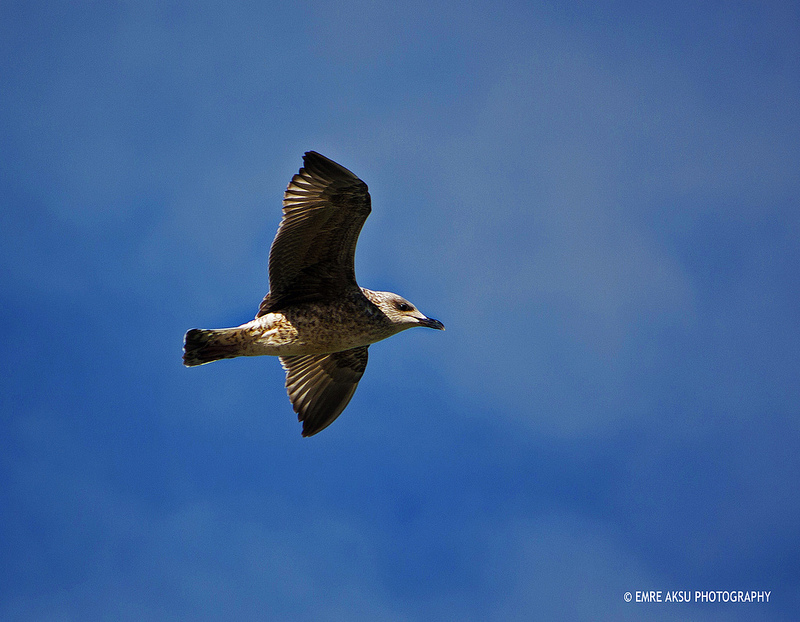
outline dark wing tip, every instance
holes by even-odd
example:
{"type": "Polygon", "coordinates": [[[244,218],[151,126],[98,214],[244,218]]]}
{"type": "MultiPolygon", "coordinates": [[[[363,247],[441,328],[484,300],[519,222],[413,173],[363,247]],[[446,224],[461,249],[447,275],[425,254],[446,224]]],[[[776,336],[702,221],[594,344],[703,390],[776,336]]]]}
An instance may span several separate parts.
{"type": "Polygon", "coordinates": [[[304,153],[303,157],[304,167],[308,172],[329,179],[337,179],[346,178],[364,185],[365,190],[367,188],[366,184],[351,171],[323,155],[315,151],[309,151],[304,153]]]}
{"type": "Polygon", "coordinates": [[[309,425],[308,430],[304,421],[303,424],[301,434],[302,438],[307,438],[312,436],[320,432],[323,428],[316,427],[312,430],[309,425]]]}

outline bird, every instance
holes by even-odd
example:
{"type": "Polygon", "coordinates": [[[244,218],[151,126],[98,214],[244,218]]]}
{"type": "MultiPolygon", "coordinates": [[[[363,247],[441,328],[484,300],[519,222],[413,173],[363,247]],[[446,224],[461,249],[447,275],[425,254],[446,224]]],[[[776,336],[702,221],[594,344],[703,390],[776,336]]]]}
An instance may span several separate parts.
{"type": "Polygon", "coordinates": [[[310,437],[328,427],[348,405],[366,368],[370,345],[414,326],[445,330],[442,323],[421,313],[412,303],[395,293],[369,290],[358,285],[355,274],[354,257],[359,234],[371,210],[371,200],[367,185],[349,170],[315,151],[307,151],[303,157],[303,166],[291,179],[284,194],[282,218],[269,252],[269,291],[261,302],[255,319],[236,327],[217,329],[189,329],[184,336],[183,365],[193,367],[228,358],[265,355],[278,356],[286,375],[286,390],[302,428],[302,437],[310,437]]]}

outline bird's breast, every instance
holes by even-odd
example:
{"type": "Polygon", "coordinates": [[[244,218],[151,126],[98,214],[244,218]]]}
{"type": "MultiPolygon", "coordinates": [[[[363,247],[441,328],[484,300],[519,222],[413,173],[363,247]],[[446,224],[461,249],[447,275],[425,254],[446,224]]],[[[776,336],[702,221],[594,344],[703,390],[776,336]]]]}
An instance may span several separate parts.
{"type": "Polygon", "coordinates": [[[370,344],[388,337],[396,332],[390,321],[381,313],[375,313],[372,308],[349,301],[341,301],[331,304],[302,304],[264,315],[241,327],[248,333],[249,355],[267,354],[281,356],[316,354],[340,351],[370,344]]]}

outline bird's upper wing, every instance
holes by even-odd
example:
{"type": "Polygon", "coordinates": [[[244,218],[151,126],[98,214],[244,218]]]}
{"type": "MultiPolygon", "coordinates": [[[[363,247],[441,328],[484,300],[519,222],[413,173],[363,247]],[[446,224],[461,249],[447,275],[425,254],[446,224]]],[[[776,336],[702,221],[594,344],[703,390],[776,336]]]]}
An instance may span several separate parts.
{"type": "Polygon", "coordinates": [[[335,298],[349,288],[356,287],[354,264],[355,249],[359,233],[371,210],[367,185],[346,168],[311,150],[304,155],[304,166],[291,180],[284,195],[282,220],[270,250],[269,263],[270,292],[261,304],[258,316],[298,302],[311,302],[335,298]]]}
{"type": "Polygon", "coordinates": [[[367,365],[368,355],[368,345],[334,353],[317,355],[288,356],[280,357],[281,363],[286,371],[286,386],[289,397],[298,416],[298,420],[303,422],[302,436],[306,437],[316,434],[332,423],[342,412],[352,397],[367,365]]]}

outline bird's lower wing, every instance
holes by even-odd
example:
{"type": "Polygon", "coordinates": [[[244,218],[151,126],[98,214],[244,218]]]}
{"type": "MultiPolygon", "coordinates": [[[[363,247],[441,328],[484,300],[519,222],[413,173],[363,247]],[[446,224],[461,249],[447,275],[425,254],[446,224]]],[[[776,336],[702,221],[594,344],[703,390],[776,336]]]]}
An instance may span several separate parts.
{"type": "Polygon", "coordinates": [[[279,357],[282,365],[286,371],[286,389],[299,421],[303,422],[302,435],[307,437],[316,434],[332,423],[341,413],[350,401],[365,370],[368,358],[367,345],[352,349],[328,354],[279,357]]]}

